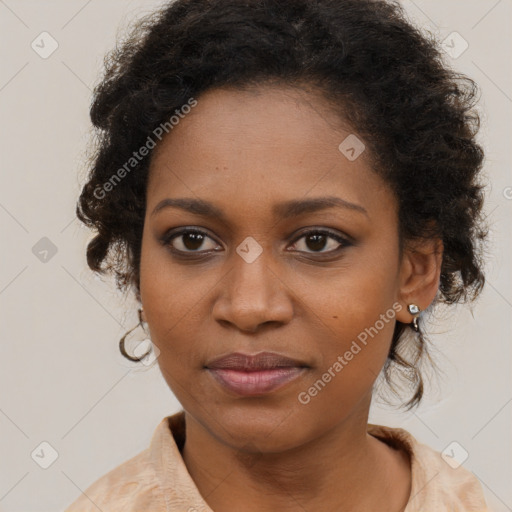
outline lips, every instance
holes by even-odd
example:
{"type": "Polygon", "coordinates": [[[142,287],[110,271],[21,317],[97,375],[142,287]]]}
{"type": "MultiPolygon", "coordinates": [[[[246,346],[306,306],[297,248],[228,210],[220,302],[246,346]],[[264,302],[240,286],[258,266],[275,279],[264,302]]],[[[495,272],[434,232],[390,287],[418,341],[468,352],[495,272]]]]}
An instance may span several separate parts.
{"type": "Polygon", "coordinates": [[[228,369],[248,372],[266,370],[270,370],[278,368],[301,367],[306,367],[307,365],[300,361],[289,358],[277,353],[271,352],[261,352],[254,355],[249,355],[241,353],[233,353],[217,359],[205,366],[210,369],[228,369]]]}
{"type": "Polygon", "coordinates": [[[298,377],[306,371],[308,367],[305,363],[274,352],[262,352],[254,355],[239,353],[233,353],[214,360],[206,365],[207,369],[219,384],[226,389],[238,395],[247,396],[261,395],[275,391],[298,377]]]}

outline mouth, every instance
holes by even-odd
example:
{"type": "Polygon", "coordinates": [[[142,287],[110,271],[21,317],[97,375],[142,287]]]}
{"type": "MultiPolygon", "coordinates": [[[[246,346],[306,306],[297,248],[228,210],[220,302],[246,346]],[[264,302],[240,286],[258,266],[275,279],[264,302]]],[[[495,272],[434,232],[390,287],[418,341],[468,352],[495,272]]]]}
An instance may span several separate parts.
{"type": "Polygon", "coordinates": [[[277,390],[301,376],[310,367],[304,362],[292,359],[280,354],[269,352],[263,352],[253,355],[238,353],[233,353],[210,362],[205,367],[222,387],[240,396],[252,396],[263,395],[277,390]]]}

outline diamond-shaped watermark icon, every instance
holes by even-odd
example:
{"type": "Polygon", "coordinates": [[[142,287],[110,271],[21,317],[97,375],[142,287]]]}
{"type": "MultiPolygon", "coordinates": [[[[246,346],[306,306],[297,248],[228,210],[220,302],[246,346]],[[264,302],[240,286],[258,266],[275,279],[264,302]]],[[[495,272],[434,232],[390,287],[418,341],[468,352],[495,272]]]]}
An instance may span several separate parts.
{"type": "Polygon", "coordinates": [[[469,454],[461,444],[456,441],[453,441],[445,448],[441,454],[442,458],[448,465],[454,469],[456,469],[460,466],[466,461],[469,456],[469,454]]]}
{"type": "Polygon", "coordinates": [[[237,246],[236,251],[247,263],[251,263],[255,261],[263,251],[263,249],[259,243],[252,237],[248,236],[237,246]]]}
{"type": "Polygon", "coordinates": [[[140,363],[146,366],[150,366],[160,355],[160,351],[156,345],[152,343],[150,339],[146,339],[138,342],[132,354],[136,357],[142,357],[140,363]],[[148,356],[143,357],[146,353],[148,356]]]}
{"type": "Polygon", "coordinates": [[[58,456],[58,452],[54,449],[52,445],[46,441],[42,441],[31,453],[31,458],[43,469],[47,469],[57,460],[58,456]]]}
{"type": "Polygon", "coordinates": [[[469,43],[464,39],[460,33],[455,31],[451,33],[443,40],[441,45],[443,49],[452,59],[456,59],[460,57],[469,47],[469,43]]]}
{"type": "Polygon", "coordinates": [[[57,41],[52,35],[45,31],[43,31],[32,41],[31,46],[32,48],[41,58],[46,59],[50,57],[57,49],[59,45],[57,41]]]}
{"type": "Polygon", "coordinates": [[[57,247],[48,237],[42,237],[32,248],[32,252],[42,263],[46,263],[51,260],[57,252],[57,247]]]}
{"type": "Polygon", "coordinates": [[[363,142],[354,134],[350,134],[339,144],[338,148],[341,153],[350,161],[354,161],[365,151],[365,146],[363,142]]]}

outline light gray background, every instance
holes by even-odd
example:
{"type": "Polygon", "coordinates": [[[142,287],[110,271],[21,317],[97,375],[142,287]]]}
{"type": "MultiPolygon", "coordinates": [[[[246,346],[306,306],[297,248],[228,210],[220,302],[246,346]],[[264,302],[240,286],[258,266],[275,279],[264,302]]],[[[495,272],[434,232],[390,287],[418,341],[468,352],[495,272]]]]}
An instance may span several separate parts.
{"type": "MultiPolygon", "coordinates": [[[[156,368],[140,367],[123,359],[118,351],[118,338],[137,321],[133,301],[125,301],[116,291],[112,282],[96,279],[85,265],[85,245],[91,234],[78,223],[73,210],[83,179],[85,150],[90,128],[88,113],[92,87],[101,73],[103,56],[130,21],[149,12],[161,2],[136,0],[58,0],[52,1],[0,0],[0,31],[2,62],[0,71],[1,159],[0,213],[2,256],[0,271],[1,356],[0,369],[0,510],[16,512],[63,510],[94,480],[147,447],[158,421],[181,408],[156,368]],[[45,440],[58,452],[58,459],[47,469],[40,468],[30,455],[45,440]],[[43,31],[48,31],[60,46],[45,60],[30,47],[43,31]],[[44,263],[33,253],[33,248],[43,236],[49,238],[58,251],[44,263]]],[[[437,318],[432,325],[437,360],[443,372],[418,411],[403,414],[381,406],[372,408],[371,422],[404,427],[419,439],[440,451],[456,440],[470,455],[463,465],[480,478],[491,509],[498,511],[512,510],[511,421],[512,405],[511,366],[511,328],[510,220],[512,211],[511,140],[511,1],[403,0],[411,18],[443,40],[456,30],[470,46],[458,59],[446,58],[459,70],[474,78],[483,90],[480,108],[485,115],[480,140],[486,152],[486,173],[490,182],[486,210],[492,229],[485,291],[473,309],[460,307],[437,318]]]]}

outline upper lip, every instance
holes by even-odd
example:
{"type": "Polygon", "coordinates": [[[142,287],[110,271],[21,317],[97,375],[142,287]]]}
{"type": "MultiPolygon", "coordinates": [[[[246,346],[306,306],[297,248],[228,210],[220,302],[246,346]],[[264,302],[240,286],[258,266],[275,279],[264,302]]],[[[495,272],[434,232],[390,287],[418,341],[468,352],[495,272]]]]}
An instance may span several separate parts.
{"type": "Polygon", "coordinates": [[[273,352],[261,352],[253,355],[236,352],[215,359],[207,364],[205,368],[214,369],[227,369],[243,371],[253,371],[264,370],[287,367],[308,367],[305,363],[285,356],[281,354],[273,352]]]}

